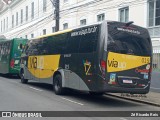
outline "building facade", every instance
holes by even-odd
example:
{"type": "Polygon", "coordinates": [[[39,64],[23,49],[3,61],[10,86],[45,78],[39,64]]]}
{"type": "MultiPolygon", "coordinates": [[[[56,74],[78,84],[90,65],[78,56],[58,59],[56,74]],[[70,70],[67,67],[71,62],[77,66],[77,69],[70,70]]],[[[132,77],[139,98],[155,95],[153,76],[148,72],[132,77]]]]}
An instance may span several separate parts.
{"type": "Polygon", "coordinates": [[[5,38],[13,38],[17,37],[28,38],[32,38],[45,34],[52,32],[52,28],[50,29],[48,29],[48,28],[53,26],[54,28],[55,24],[53,18],[53,12],[54,8],[50,1],[51,0],[11,0],[13,1],[9,4],[6,4],[4,7],[2,11],[0,11],[0,35],[3,35],[7,37],[5,38]]]}
{"type": "MultiPolygon", "coordinates": [[[[154,49],[153,51],[155,56],[153,60],[155,67],[160,67],[160,0],[60,0],[60,30],[77,27],[77,26],[81,26],[90,24],[105,20],[110,20],[119,21],[123,22],[134,21],[134,24],[144,27],[148,29],[151,36],[154,49]]],[[[4,7],[3,8],[0,13],[0,35],[4,35],[8,38],[18,37],[29,38],[33,38],[45,34],[51,33],[55,31],[55,18],[54,12],[55,8],[51,2],[55,0],[12,0],[12,2],[4,7]]]]}

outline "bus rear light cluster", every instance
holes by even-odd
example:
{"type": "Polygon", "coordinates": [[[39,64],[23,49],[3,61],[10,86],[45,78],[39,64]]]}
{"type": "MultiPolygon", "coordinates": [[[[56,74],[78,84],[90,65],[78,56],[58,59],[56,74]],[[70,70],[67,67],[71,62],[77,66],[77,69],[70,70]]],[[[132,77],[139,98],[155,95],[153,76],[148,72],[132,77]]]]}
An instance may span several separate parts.
{"type": "Polygon", "coordinates": [[[144,84],[138,84],[138,86],[143,87],[146,85],[144,84]]]}
{"type": "Polygon", "coordinates": [[[116,85],[117,83],[116,82],[112,82],[112,85],[116,85]]]}
{"type": "Polygon", "coordinates": [[[10,63],[10,67],[13,68],[14,68],[14,59],[12,59],[10,63]]]}
{"type": "Polygon", "coordinates": [[[102,76],[105,77],[106,66],[106,62],[103,60],[101,60],[100,63],[101,68],[102,76]]]}

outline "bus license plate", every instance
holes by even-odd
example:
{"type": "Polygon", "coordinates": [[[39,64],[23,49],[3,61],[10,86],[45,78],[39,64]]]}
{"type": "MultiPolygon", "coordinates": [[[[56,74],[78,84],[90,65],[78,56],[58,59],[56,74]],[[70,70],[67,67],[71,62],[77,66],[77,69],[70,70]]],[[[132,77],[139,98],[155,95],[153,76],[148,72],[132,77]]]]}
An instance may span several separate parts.
{"type": "Polygon", "coordinates": [[[123,83],[132,84],[133,83],[132,80],[123,80],[123,83]]]}

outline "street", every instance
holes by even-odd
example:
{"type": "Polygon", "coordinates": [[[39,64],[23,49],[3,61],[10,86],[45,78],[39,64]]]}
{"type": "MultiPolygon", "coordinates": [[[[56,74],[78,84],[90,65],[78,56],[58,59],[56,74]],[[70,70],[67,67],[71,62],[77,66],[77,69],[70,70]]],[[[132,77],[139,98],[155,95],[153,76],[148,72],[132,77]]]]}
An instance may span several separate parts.
{"type": "Polygon", "coordinates": [[[160,93],[160,72],[154,72],[156,71],[152,72],[152,75],[151,86],[150,90],[154,92],[156,92],[160,93]]]}
{"type": "MultiPolygon", "coordinates": [[[[68,95],[59,96],[55,95],[52,89],[51,85],[33,82],[29,82],[28,84],[21,84],[20,79],[19,79],[15,77],[12,78],[0,77],[0,111],[160,111],[160,108],[158,107],[153,106],[139,103],[131,101],[121,99],[105,95],[101,97],[92,96],[86,93],[82,92],[83,93],[73,91],[67,94],[68,95]]],[[[129,120],[129,117],[124,119],[129,120]]],[[[117,118],[114,119],[117,120],[117,118]]]]}

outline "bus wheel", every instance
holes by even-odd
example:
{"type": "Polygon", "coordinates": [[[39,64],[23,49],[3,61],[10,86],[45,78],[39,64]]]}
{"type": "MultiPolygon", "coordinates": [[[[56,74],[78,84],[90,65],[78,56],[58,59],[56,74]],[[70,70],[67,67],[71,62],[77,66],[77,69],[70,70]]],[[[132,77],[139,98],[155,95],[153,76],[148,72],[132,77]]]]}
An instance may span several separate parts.
{"type": "Polygon", "coordinates": [[[21,83],[25,84],[28,83],[28,79],[24,79],[24,73],[22,69],[20,76],[21,78],[21,83]]]}
{"type": "Polygon", "coordinates": [[[94,92],[90,91],[89,94],[95,96],[101,96],[105,93],[103,92],[94,92]]]}
{"type": "Polygon", "coordinates": [[[60,74],[57,74],[54,78],[54,86],[53,84],[54,90],[56,95],[60,95],[64,94],[64,88],[62,86],[62,78],[60,74]]]}

